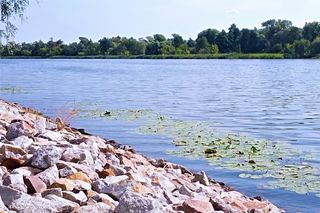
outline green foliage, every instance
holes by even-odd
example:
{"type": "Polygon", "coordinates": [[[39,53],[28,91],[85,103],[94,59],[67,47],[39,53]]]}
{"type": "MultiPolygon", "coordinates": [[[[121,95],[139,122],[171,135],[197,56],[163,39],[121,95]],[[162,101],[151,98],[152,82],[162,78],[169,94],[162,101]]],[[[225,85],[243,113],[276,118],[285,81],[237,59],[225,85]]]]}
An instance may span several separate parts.
{"type": "Polygon", "coordinates": [[[303,29],[293,26],[291,21],[272,19],[262,23],[262,28],[246,29],[239,29],[234,23],[229,27],[228,31],[219,31],[215,29],[208,29],[199,33],[196,39],[183,40],[183,37],[177,34],[172,34],[172,38],[166,38],[163,34],[158,34],[137,40],[133,38],[120,37],[120,36],[109,38],[104,37],[97,42],[85,37],[79,37],[79,41],[68,44],[64,44],[60,39],[56,41],[51,38],[48,42],[38,41],[31,43],[27,43],[17,44],[11,41],[6,45],[0,47],[0,56],[7,57],[50,57],[61,58],[65,57],[94,58],[152,58],[157,59],[168,58],[196,58],[194,59],[209,58],[283,58],[284,56],[290,58],[314,58],[319,57],[320,22],[316,22],[306,23],[303,29]]]}
{"type": "Polygon", "coordinates": [[[300,39],[302,40],[295,41],[293,45],[294,50],[294,54],[297,58],[298,57],[304,58],[310,56],[310,48],[311,46],[310,41],[309,41],[305,39],[300,39]]]}
{"type": "Polygon", "coordinates": [[[29,4],[29,0],[0,0],[0,23],[4,23],[4,29],[0,29],[0,38],[3,37],[9,42],[9,39],[14,36],[15,33],[17,29],[13,23],[12,24],[11,19],[16,17],[17,16],[22,19],[23,19],[23,14],[26,8],[29,4]]]}
{"type": "Polygon", "coordinates": [[[311,47],[311,53],[312,55],[316,55],[320,54],[320,36],[319,36],[312,42],[311,47]]]}

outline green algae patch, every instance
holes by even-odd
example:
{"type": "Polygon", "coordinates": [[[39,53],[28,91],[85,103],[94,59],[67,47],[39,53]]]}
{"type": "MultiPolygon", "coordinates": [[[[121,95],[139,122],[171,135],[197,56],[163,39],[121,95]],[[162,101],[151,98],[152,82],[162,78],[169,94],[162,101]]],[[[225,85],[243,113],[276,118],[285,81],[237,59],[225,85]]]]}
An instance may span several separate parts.
{"type": "Polygon", "coordinates": [[[265,187],[273,189],[278,188],[295,192],[301,194],[313,193],[319,197],[320,193],[320,172],[319,165],[310,163],[313,158],[312,153],[306,153],[298,150],[291,145],[283,142],[279,142],[264,140],[242,135],[229,133],[214,127],[214,123],[199,121],[189,121],[174,119],[168,116],[158,114],[151,110],[146,110],[137,109],[133,110],[96,110],[86,111],[86,116],[95,116],[113,120],[134,121],[143,121],[141,126],[137,131],[141,134],[148,134],[161,135],[170,138],[177,149],[167,151],[168,154],[194,159],[206,159],[210,165],[240,172],[239,178],[249,178],[255,180],[264,179],[268,181],[265,187]]]}
{"type": "Polygon", "coordinates": [[[24,92],[22,89],[14,87],[0,87],[0,93],[13,94],[20,93],[24,92]]]}

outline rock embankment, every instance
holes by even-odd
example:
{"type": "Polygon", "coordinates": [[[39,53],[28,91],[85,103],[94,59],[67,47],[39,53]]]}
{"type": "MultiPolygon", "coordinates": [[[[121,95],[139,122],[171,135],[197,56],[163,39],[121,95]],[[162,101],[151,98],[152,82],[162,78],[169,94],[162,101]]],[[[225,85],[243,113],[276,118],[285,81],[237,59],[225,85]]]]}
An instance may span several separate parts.
{"type": "Polygon", "coordinates": [[[116,212],[120,213],[179,212],[192,212],[199,213],[222,212],[283,212],[268,201],[258,198],[250,198],[219,183],[209,179],[204,172],[196,174],[181,166],[162,160],[155,160],[137,153],[128,146],[121,147],[114,142],[95,136],[86,133],[82,130],[71,128],[63,124],[59,119],[55,123],[34,110],[0,100],[0,212],[18,212],[33,213],[60,212],[95,213],[116,212]]]}

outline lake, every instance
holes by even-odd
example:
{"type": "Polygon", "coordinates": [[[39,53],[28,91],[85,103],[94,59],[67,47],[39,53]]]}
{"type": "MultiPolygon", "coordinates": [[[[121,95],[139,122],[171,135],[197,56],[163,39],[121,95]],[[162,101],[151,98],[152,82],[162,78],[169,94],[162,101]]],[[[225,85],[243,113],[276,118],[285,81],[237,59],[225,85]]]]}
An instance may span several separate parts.
{"type": "MultiPolygon", "coordinates": [[[[303,154],[312,154],[313,158],[307,160],[298,158],[296,163],[312,167],[314,187],[320,184],[320,60],[44,60],[15,60],[0,60],[0,98],[38,109],[51,117],[64,116],[69,108],[80,108],[84,107],[98,108],[106,111],[115,109],[130,110],[146,110],[181,121],[192,122],[202,122],[208,124],[212,130],[248,136],[258,141],[265,140],[289,144],[291,149],[303,154]]],[[[289,212],[320,212],[320,197],[315,196],[318,192],[309,191],[297,193],[286,189],[265,187],[266,179],[239,178],[241,171],[209,165],[207,159],[177,156],[168,153],[168,151],[177,149],[168,135],[158,134],[142,134],[137,130],[142,125],[140,120],[118,119],[107,119],[103,117],[78,116],[70,119],[71,125],[80,128],[84,128],[89,132],[132,146],[140,152],[155,158],[163,158],[176,163],[182,164],[195,171],[204,170],[209,176],[251,196],[261,195],[289,212]]]]}

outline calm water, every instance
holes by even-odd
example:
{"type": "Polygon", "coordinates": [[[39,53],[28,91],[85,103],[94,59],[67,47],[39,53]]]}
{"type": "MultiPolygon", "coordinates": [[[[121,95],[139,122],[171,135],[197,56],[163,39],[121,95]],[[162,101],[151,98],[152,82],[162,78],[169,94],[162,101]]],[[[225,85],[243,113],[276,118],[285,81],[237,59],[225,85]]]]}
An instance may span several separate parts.
{"type": "MultiPolygon", "coordinates": [[[[0,88],[7,87],[21,88],[21,92],[13,93],[0,93],[0,98],[10,101],[14,101],[40,110],[53,117],[59,115],[63,106],[77,102],[94,103],[103,108],[151,109],[182,120],[201,120],[215,122],[217,127],[230,131],[270,140],[285,141],[291,143],[295,148],[307,151],[311,150],[316,156],[315,165],[320,163],[320,60],[315,60],[0,60],[0,88]]],[[[156,158],[163,158],[185,165],[194,170],[205,170],[211,177],[224,182],[249,195],[262,195],[290,212],[320,212],[320,199],[312,195],[301,195],[283,190],[276,190],[264,189],[258,181],[238,178],[239,173],[220,169],[209,166],[205,160],[189,160],[164,154],[166,150],[173,149],[169,139],[159,136],[141,135],[135,132],[136,123],[93,119],[77,118],[70,121],[72,125],[86,129],[90,132],[109,138],[115,139],[122,144],[130,144],[141,152],[156,158]]]]}

